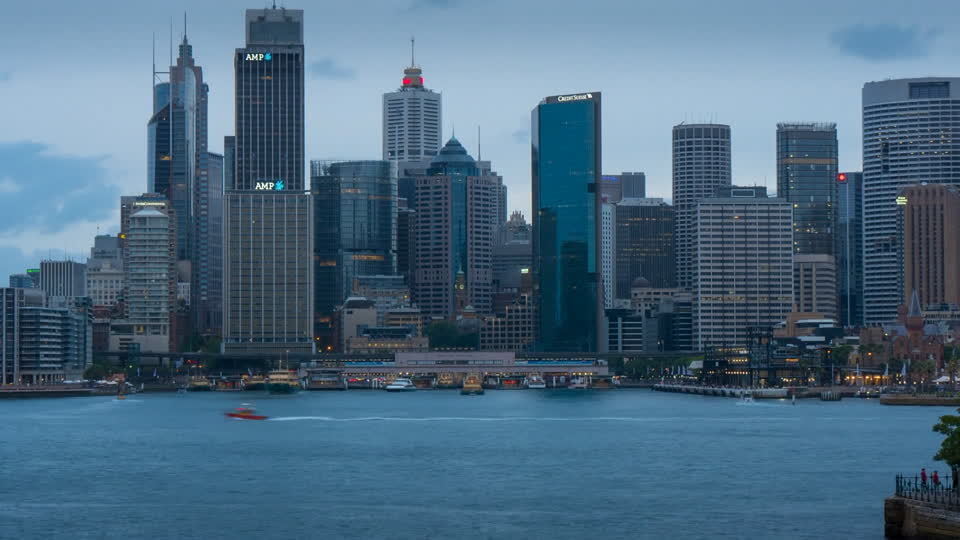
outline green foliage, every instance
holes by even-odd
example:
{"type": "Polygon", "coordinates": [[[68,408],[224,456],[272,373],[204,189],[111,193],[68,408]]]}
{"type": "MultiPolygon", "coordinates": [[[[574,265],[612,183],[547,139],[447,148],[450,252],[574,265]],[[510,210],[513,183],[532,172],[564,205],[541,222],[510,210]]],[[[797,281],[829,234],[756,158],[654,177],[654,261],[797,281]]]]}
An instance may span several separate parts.
{"type": "Polygon", "coordinates": [[[930,381],[933,377],[935,366],[934,362],[928,359],[924,359],[912,363],[908,368],[911,375],[915,380],[919,380],[930,381]]]}
{"type": "Polygon", "coordinates": [[[946,462],[951,468],[960,467],[960,416],[952,415],[945,415],[940,417],[940,421],[933,426],[933,431],[946,435],[946,437],[942,442],[939,450],[934,457],[935,460],[946,462]]]}
{"type": "Polygon", "coordinates": [[[832,349],[832,360],[834,364],[840,366],[848,364],[849,356],[853,350],[853,347],[849,345],[840,345],[832,349]]]}
{"type": "Polygon", "coordinates": [[[466,348],[473,349],[477,348],[479,336],[477,332],[461,332],[455,323],[448,321],[435,321],[428,326],[424,333],[429,339],[431,349],[444,348],[466,348]]]}
{"type": "Polygon", "coordinates": [[[83,375],[84,379],[91,380],[102,380],[110,373],[107,367],[101,364],[93,364],[86,369],[83,375]]]}

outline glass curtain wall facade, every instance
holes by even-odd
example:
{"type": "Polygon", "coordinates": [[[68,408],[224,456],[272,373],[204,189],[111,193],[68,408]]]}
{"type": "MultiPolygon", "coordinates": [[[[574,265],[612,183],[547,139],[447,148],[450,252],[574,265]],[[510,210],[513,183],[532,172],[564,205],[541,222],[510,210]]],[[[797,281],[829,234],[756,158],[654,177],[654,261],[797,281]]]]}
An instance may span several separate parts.
{"type": "Polygon", "coordinates": [[[311,193],[314,200],[313,209],[314,242],[314,336],[322,347],[333,344],[332,314],[349,295],[354,277],[370,275],[392,275],[396,274],[397,200],[396,165],[388,161],[318,161],[311,161],[311,193]]]}
{"type": "Polygon", "coordinates": [[[863,209],[862,199],[863,187],[863,172],[844,172],[837,175],[838,193],[838,222],[836,244],[837,248],[840,321],[845,327],[855,327],[863,324],[863,297],[862,293],[863,271],[862,259],[863,209]]]}
{"type": "Polygon", "coordinates": [[[615,208],[615,272],[616,298],[627,299],[631,298],[631,287],[634,280],[640,276],[648,280],[652,288],[676,288],[674,245],[675,216],[673,207],[658,198],[624,198],[615,208]]]}
{"type": "Polygon", "coordinates": [[[900,229],[897,198],[901,189],[909,185],[927,183],[960,184],[960,78],[915,78],[865,83],[862,92],[863,118],[863,275],[864,324],[877,325],[897,320],[897,307],[902,303],[903,280],[902,233],[900,229]]]}
{"type": "Polygon", "coordinates": [[[602,333],[602,295],[598,292],[600,249],[600,208],[599,187],[601,171],[601,96],[599,92],[547,97],[532,111],[532,142],[533,262],[539,308],[537,349],[548,351],[597,351],[602,333]]]}
{"type": "Polygon", "coordinates": [[[821,254],[835,256],[834,240],[836,227],[837,175],[837,132],[835,123],[778,123],[777,128],[777,195],[793,204],[794,226],[794,251],[799,254],[821,254]]]}

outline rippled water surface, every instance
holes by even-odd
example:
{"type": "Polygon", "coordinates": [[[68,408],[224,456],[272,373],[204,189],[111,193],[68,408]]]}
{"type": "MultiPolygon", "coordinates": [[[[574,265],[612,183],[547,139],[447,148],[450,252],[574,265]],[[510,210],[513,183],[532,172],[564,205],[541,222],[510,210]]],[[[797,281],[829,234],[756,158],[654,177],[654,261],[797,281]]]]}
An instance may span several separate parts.
{"type": "Polygon", "coordinates": [[[606,391],[492,391],[483,396],[460,396],[456,391],[421,391],[397,395],[376,391],[324,392],[272,397],[248,393],[140,394],[121,402],[110,398],[0,400],[0,538],[739,538],[882,538],[882,501],[892,491],[895,473],[945,467],[931,460],[940,440],[930,427],[948,408],[881,407],[876,401],[846,400],[838,403],[777,401],[743,405],[735,400],[621,389],[606,391]],[[222,412],[243,402],[253,402],[269,421],[226,420],[222,412]]]}

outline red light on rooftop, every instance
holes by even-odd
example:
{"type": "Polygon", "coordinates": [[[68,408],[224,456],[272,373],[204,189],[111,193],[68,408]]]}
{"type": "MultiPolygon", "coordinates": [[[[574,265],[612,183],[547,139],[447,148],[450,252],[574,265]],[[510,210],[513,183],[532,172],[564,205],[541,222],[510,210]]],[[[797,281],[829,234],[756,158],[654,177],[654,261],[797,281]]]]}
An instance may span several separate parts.
{"type": "Polygon", "coordinates": [[[411,79],[409,78],[403,78],[402,83],[402,84],[406,86],[411,84],[411,79]]]}
{"type": "Polygon", "coordinates": [[[837,182],[841,183],[845,183],[847,180],[847,175],[844,173],[839,173],[837,176],[837,182]]]}

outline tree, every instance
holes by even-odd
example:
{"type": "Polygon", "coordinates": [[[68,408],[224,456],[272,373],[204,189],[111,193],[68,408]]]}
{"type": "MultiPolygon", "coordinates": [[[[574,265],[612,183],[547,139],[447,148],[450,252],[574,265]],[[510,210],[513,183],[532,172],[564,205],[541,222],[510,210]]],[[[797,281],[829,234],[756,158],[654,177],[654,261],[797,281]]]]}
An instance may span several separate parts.
{"type": "Polygon", "coordinates": [[[928,359],[922,359],[911,364],[908,368],[913,379],[919,377],[922,381],[927,382],[931,379],[935,369],[934,362],[928,359]]]}
{"type": "Polygon", "coordinates": [[[460,340],[460,336],[457,327],[453,322],[447,321],[435,321],[429,325],[425,331],[426,336],[429,337],[430,348],[455,348],[459,346],[460,340]]]}
{"type": "Polygon", "coordinates": [[[83,377],[88,380],[101,380],[105,378],[108,374],[108,370],[104,365],[100,364],[93,364],[85,370],[83,377]]]}
{"type": "Polygon", "coordinates": [[[832,348],[832,359],[835,364],[840,366],[847,365],[849,356],[853,350],[853,347],[849,345],[842,345],[832,348]]]}
{"type": "Polygon", "coordinates": [[[940,421],[933,426],[933,431],[946,435],[945,439],[942,442],[940,448],[934,457],[935,460],[942,461],[948,464],[953,472],[954,482],[956,482],[957,472],[960,467],[960,416],[952,415],[945,415],[940,417],[940,421]]]}

